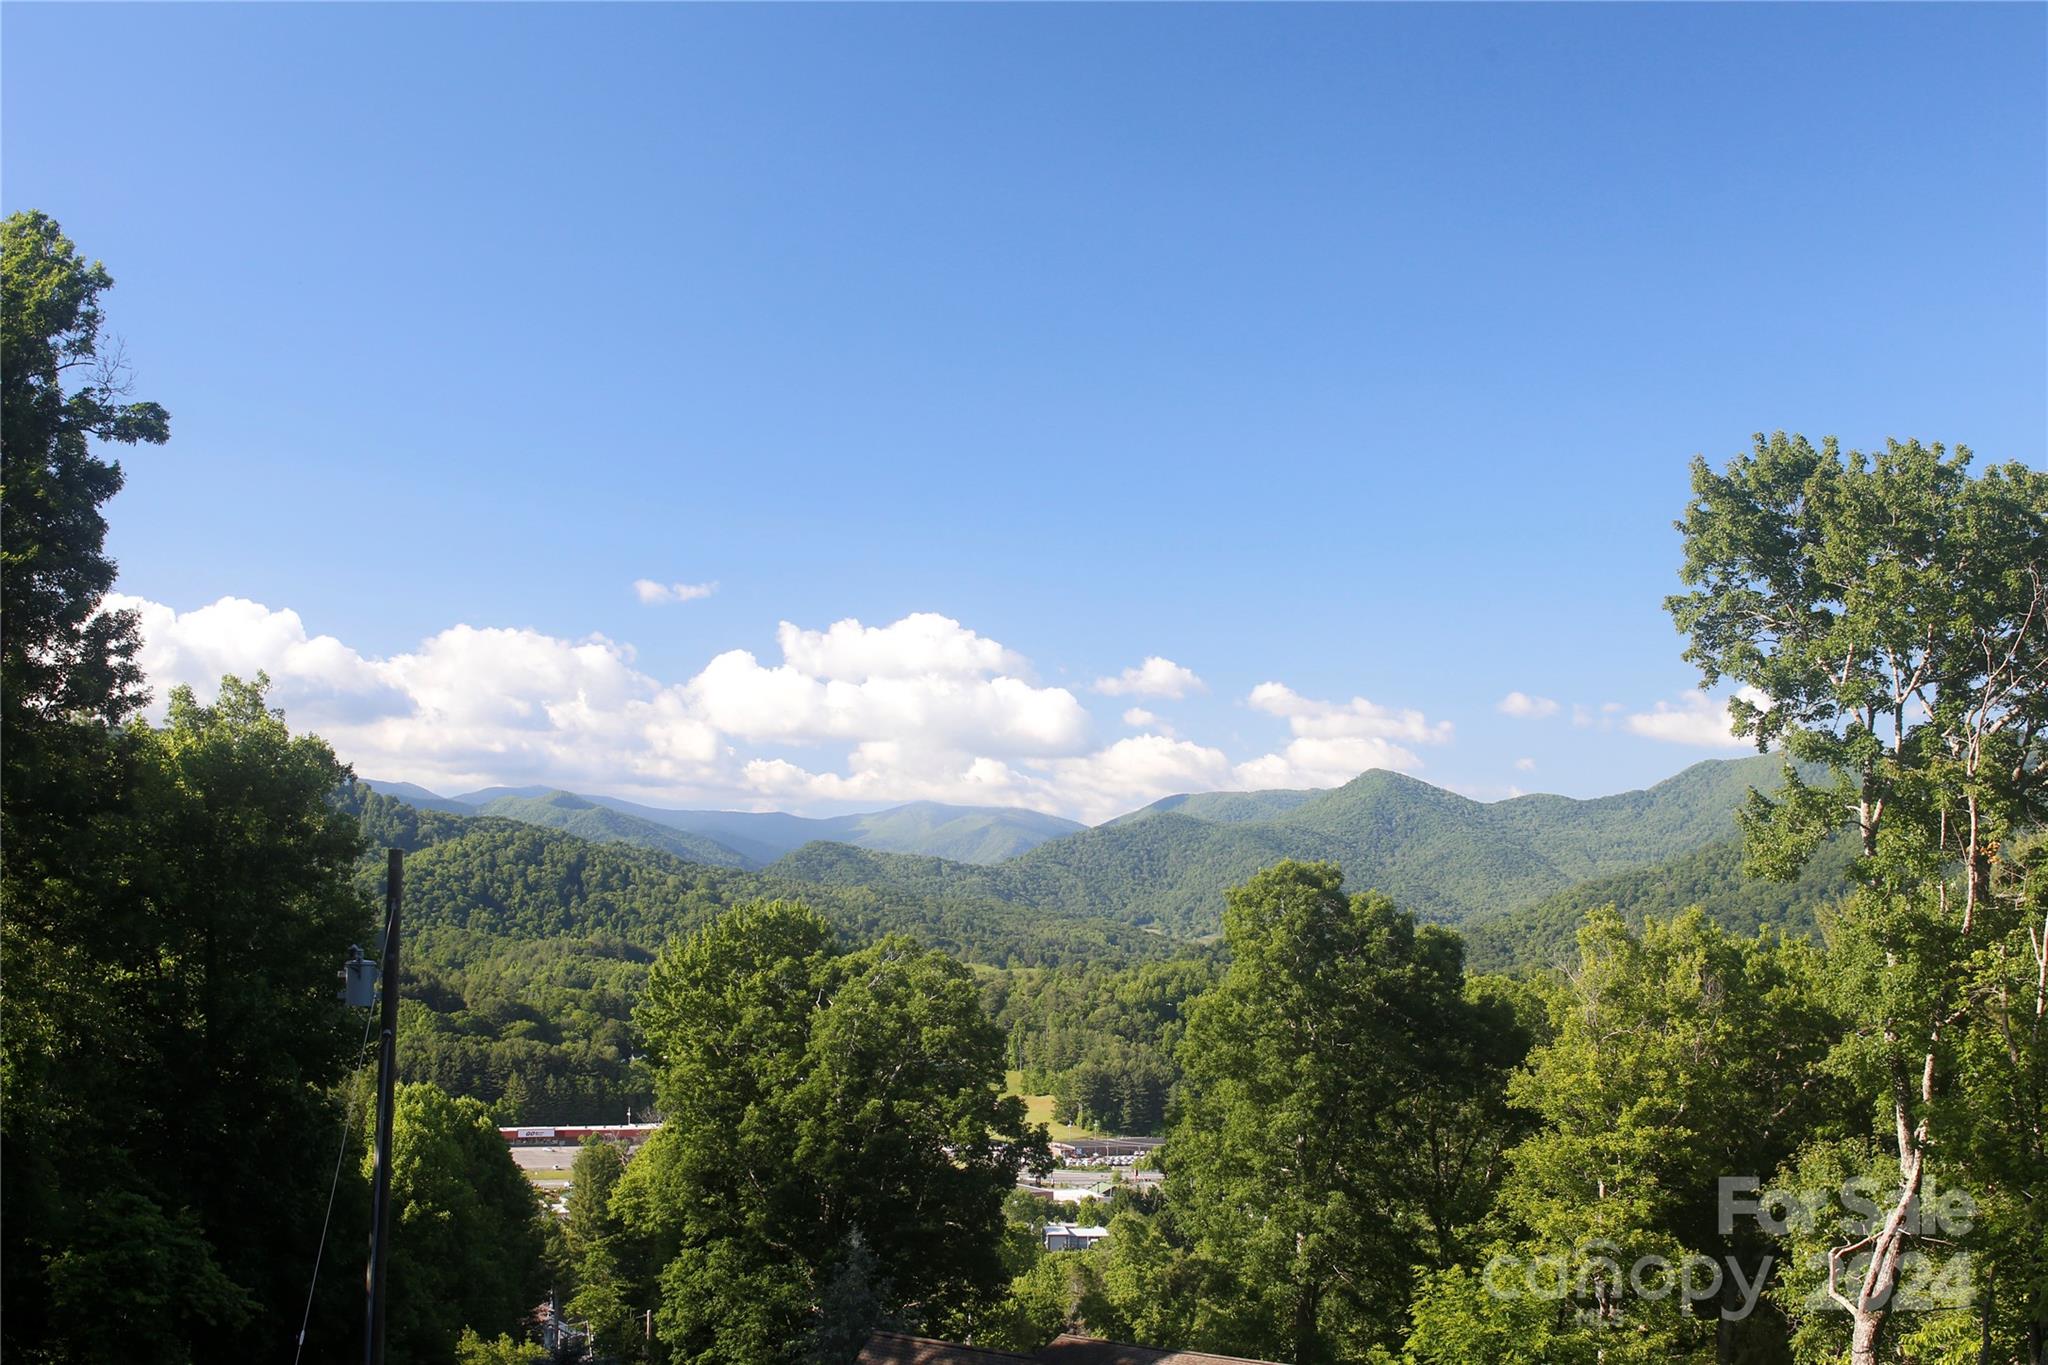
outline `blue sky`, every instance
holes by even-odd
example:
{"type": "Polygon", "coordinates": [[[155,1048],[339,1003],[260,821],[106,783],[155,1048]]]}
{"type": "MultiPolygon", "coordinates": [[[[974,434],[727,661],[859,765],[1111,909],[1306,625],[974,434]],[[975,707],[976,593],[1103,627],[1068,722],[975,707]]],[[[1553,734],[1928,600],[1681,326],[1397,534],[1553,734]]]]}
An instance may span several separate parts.
{"type": "Polygon", "coordinates": [[[1943,440],[2038,464],[2048,423],[2048,10],[2040,6],[1007,7],[7,6],[0,20],[0,201],[47,210],[119,280],[109,308],[146,395],[171,408],[174,443],[128,456],[129,488],[109,507],[123,593],[150,604],[152,670],[164,682],[265,665],[288,708],[372,776],[555,782],[673,801],[828,809],[924,795],[1029,802],[1094,818],[1184,786],[1323,779],[1370,759],[1476,794],[1619,791],[1718,753],[1666,615],[1690,457],[1727,458],[1759,430],[1943,440]],[[1154,656],[1199,677],[1178,696],[1091,690],[1154,656]],[[643,604],[636,579],[717,586],[695,601],[643,604]],[[1548,716],[1503,715],[1510,691],[1558,703],[1548,716]]]}

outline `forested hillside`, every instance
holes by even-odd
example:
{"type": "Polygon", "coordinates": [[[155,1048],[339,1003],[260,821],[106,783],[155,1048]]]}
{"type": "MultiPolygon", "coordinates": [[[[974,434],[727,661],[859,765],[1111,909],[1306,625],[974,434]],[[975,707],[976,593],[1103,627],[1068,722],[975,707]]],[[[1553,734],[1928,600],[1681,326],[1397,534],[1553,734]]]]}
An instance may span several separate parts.
{"type": "Polygon", "coordinates": [[[381,896],[384,847],[405,849],[407,972],[403,1074],[492,1104],[507,1122],[586,1122],[648,1108],[653,1096],[645,1071],[632,1066],[630,1011],[657,948],[736,905],[763,900],[799,900],[821,913],[850,945],[902,931],[964,960],[996,967],[1094,963],[1104,968],[1163,956],[1170,946],[1158,936],[1118,923],[1049,915],[990,900],[857,886],[827,886],[689,861],[662,852],[497,818],[425,810],[357,782],[337,798],[360,822],[366,844],[357,879],[365,895],[381,896]]]}
{"type": "Polygon", "coordinates": [[[1775,881],[1745,874],[1741,840],[1736,837],[1663,863],[1588,881],[1530,906],[1462,924],[1469,964],[1474,970],[1493,971],[1522,967],[1551,967],[1571,960],[1577,951],[1576,935],[1590,913],[1610,904],[1621,912],[1628,924],[1639,925],[1648,917],[1669,917],[1694,905],[1703,909],[1711,921],[1739,936],[1752,937],[1763,928],[1776,928],[1795,935],[1816,936],[1820,912],[1852,890],[1849,869],[1855,853],[1850,841],[1839,837],[1826,843],[1792,882],[1775,881]]]}
{"type": "Polygon", "coordinates": [[[757,864],[737,851],[710,838],[634,816],[567,792],[552,791],[536,796],[500,796],[476,808],[473,813],[563,831],[598,843],[624,843],[665,852],[688,861],[723,867],[745,867],[757,864]]]}
{"type": "Polygon", "coordinates": [[[967,867],[939,860],[812,844],[779,862],[775,870],[810,882],[887,887],[924,896],[961,895],[1127,922],[1189,937],[1214,933],[1220,922],[1223,890],[1284,858],[1336,861],[1346,868],[1351,886],[1379,888],[1429,918],[1455,924],[1531,906],[1590,879],[1660,863],[1732,837],[1734,810],[1752,786],[1774,791],[1781,780],[1782,759],[1763,756],[1701,763],[1647,790],[1585,801],[1541,794],[1484,804],[1395,773],[1373,770],[1336,789],[1320,792],[1211,793],[1170,799],[1122,820],[1053,841],[992,867],[967,867]]]}
{"type": "MultiPolygon", "coordinates": [[[[1055,1094],[1061,1118],[1149,1132],[1161,1124],[1177,1077],[1174,1012],[1195,986],[1181,962],[1144,965],[1195,947],[1226,887],[1291,856],[1337,862],[1355,884],[1382,888],[1466,929],[1475,969],[1546,965],[1569,954],[1586,911],[1613,902],[1633,921],[1700,903],[1719,922],[1747,935],[1764,923],[1810,931],[1816,905],[1840,891],[1845,853],[1824,855],[1789,885],[1744,876],[1730,812],[1752,783],[1771,785],[1778,763],[1767,758],[1700,764],[1649,790],[1585,802],[1540,795],[1485,805],[1401,776],[1375,771],[1330,792],[1206,793],[1177,798],[991,866],[813,841],[762,872],[740,869],[738,850],[569,793],[489,793],[480,816],[433,809],[356,783],[342,800],[361,819],[367,849],[406,848],[408,923],[414,926],[405,1074],[493,1103],[511,1121],[580,1121],[644,1109],[653,1099],[647,1075],[631,1066],[630,1010],[656,948],[738,904],[777,897],[811,904],[852,944],[900,931],[988,969],[989,1006],[1011,1037],[1012,1060],[1033,1092],[1055,1094]]],[[[912,805],[862,820],[961,827],[959,808],[912,805]]],[[[360,884],[374,895],[382,863],[366,854],[360,884]]],[[[769,830],[798,817],[749,816],[769,830]]]]}
{"type": "MultiPolygon", "coordinates": [[[[1165,950],[1156,936],[1120,924],[1032,914],[1027,908],[970,895],[921,894],[894,888],[810,884],[780,872],[758,873],[694,863],[650,849],[602,843],[503,819],[424,811],[355,783],[338,800],[362,822],[366,849],[406,849],[406,914],[414,925],[448,925],[526,939],[599,933],[653,948],[733,904],[762,899],[802,899],[855,942],[901,931],[970,962],[1025,965],[1157,955],[1165,950]]],[[[364,890],[381,895],[382,860],[368,855],[361,866],[364,890]]]]}

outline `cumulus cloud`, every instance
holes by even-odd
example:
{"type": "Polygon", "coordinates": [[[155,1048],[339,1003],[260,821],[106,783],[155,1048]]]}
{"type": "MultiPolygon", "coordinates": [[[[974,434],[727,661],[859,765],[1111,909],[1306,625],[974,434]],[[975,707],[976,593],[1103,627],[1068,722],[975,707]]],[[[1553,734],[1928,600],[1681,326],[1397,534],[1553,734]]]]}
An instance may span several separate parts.
{"type": "Polygon", "coordinates": [[[640,666],[630,645],[599,635],[569,640],[526,628],[456,624],[402,652],[375,657],[309,628],[297,612],[233,596],[187,612],[137,598],[110,597],[109,607],[133,607],[141,616],[141,663],[159,697],[181,682],[210,698],[222,673],[271,675],[273,700],[299,729],[319,732],[365,776],[412,781],[450,793],[486,785],[540,783],[677,805],[717,803],[804,809],[920,799],[1027,806],[1098,821],[1171,793],[1232,788],[1334,786],[1371,767],[1419,768],[1414,748],[1448,741],[1450,725],[1357,698],[1338,703],[1303,697],[1280,683],[1261,684],[1248,699],[1254,708],[1288,722],[1285,747],[1236,763],[1220,749],[1177,736],[1154,712],[1132,705],[1121,718],[1138,733],[1104,744],[1094,738],[1093,717],[1069,689],[1033,683],[1025,658],[946,616],[921,612],[878,627],[847,619],[816,630],[785,622],[776,631],[777,658],[729,648],[681,680],[657,678],[640,666]]]}
{"type": "Polygon", "coordinates": [[[993,673],[1020,674],[1028,670],[1023,657],[945,616],[933,613],[913,613],[885,627],[868,627],[849,617],[822,631],[804,630],[784,620],[778,628],[777,641],[789,666],[821,678],[844,679],[941,677],[970,678],[993,673]]]}
{"type": "MultiPolygon", "coordinates": [[[[1752,741],[1732,736],[1727,702],[1695,689],[1684,692],[1676,703],[1659,700],[1650,711],[1628,714],[1624,723],[1630,732],[1660,741],[1693,746],[1732,749],[1748,749],[1754,747],[1752,741]]],[[[1738,694],[1755,704],[1762,705],[1766,700],[1761,693],[1745,688],[1738,694]]]]}
{"type": "Polygon", "coordinates": [[[225,597],[212,604],[183,614],[165,605],[120,594],[109,594],[104,601],[105,610],[136,610],[143,643],[137,663],[157,687],[153,713],[162,716],[170,687],[190,683],[209,696],[223,674],[250,675],[268,671],[278,695],[292,697],[300,710],[328,721],[357,720],[403,711],[407,703],[401,686],[383,669],[330,635],[310,635],[296,611],[271,609],[245,598],[225,597]]]}
{"type": "Polygon", "coordinates": [[[1279,682],[1264,682],[1253,688],[1246,700],[1252,708],[1286,719],[1293,737],[1283,750],[1237,765],[1237,784],[1247,787],[1317,787],[1338,785],[1373,767],[1412,772],[1424,764],[1407,744],[1433,745],[1447,743],[1453,735],[1451,722],[1431,722],[1419,711],[1385,707],[1358,696],[1341,703],[1304,697],[1279,682]]]}
{"type": "Polygon", "coordinates": [[[715,781],[721,754],[719,739],[681,692],[636,670],[631,649],[598,635],[572,642],[525,629],[453,627],[429,637],[408,653],[371,658],[327,635],[309,635],[297,613],[233,597],[182,614],[162,604],[110,595],[108,606],[137,608],[143,644],[138,659],[157,693],[152,712],[161,717],[169,688],[181,684],[210,699],[222,674],[270,674],[272,703],[285,709],[296,729],[317,731],[364,775],[414,780],[451,789],[501,782],[548,782],[646,789],[715,781]]]}
{"type": "Polygon", "coordinates": [[[1449,721],[1431,722],[1418,710],[1387,708],[1359,696],[1342,703],[1305,698],[1280,682],[1263,682],[1251,690],[1246,703],[1255,709],[1287,719],[1295,735],[1316,738],[1373,738],[1435,745],[1450,741],[1453,728],[1449,721]]]}
{"type": "Polygon", "coordinates": [[[1097,752],[1053,764],[1049,777],[1083,819],[1097,822],[1172,794],[1243,786],[1222,750],[1155,733],[1125,738],[1097,752]]]}
{"type": "Polygon", "coordinates": [[[649,605],[662,605],[692,601],[711,596],[719,586],[715,581],[695,584],[678,582],[669,583],[643,578],[635,580],[632,586],[639,602],[649,605]]]}
{"type": "Polygon", "coordinates": [[[1553,699],[1527,694],[1520,691],[1511,691],[1497,705],[1497,710],[1503,714],[1520,718],[1545,718],[1557,714],[1561,705],[1553,699]]]}
{"type": "Polygon", "coordinates": [[[1514,766],[1518,771],[1527,772],[1533,772],[1537,766],[1533,757],[1521,757],[1516,760],[1514,766]]]}
{"type": "Polygon", "coordinates": [[[1191,670],[1161,656],[1149,656],[1140,665],[1124,669],[1119,675],[1097,679],[1092,690],[1102,694],[1116,696],[1124,695],[1161,697],[1174,700],[1183,699],[1188,693],[1206,690],[1206,683],[1191,670]]]}
{"type": "Polygon", "coordinates": [[[752,741],[802,742],[887,740],[921,749],[977,749],[983,753],[1052,755],[1075,752],[1087,742],[1090,715],[1066,688],[1039,687],[998,669],[1022,669],[1022,659],[949,618],[921,613],[879,629],[844,620],[823,632],[802,630],[785,621],[777,632],[785,662],[768,667],[745,649],[720,653],[686,686],[707,720],[720,730],[752,741]]]}

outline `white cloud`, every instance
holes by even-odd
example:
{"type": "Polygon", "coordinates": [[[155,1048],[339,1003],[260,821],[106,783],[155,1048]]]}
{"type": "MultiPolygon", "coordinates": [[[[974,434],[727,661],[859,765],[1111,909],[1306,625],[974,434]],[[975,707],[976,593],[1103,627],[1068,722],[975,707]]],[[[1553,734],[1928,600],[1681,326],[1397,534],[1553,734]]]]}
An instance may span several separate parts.
{"type": "Polygon", "coordinates": [[[153,713],[161,717],[170,687],[186,682],[210,697],[223,674],[251,677],[260,670],[270,673],[276,695],[293,697],[299,710],[327,719],[363,719],[404,709],[405,695],[387,671],[329,635],[309,636],[296,611],[274,611],[249,599],[225,597],[208,606],[180,614],[168,606],[119,594],[110,594],[103,600],[106,610],[135,609],[139,614],[143,643],[137,661],[157,688],[153,713]]]}
{"type": "Polygon", "coordinates": [[[1533,772],[1536,768],[1536,761],[1531,757],[1521,757],[1516,760],[1514,766],[1518,771],[1527,772],[1533,772]]]}
{"type": "Polygon", "coordinates": [[[1252,708],[1287,719],[1293,739],[1280,751],[1237,765],[1237,784],[1248,788],[1338,786],[1370,768],[1413,771],[1422,767],[1422,761],[1406,744],[1444,744],[1452,738],[1451,722],[1430,722],[1420,711],[1390,709],[1358,696],[1344,703],[1306,698],[1277,681],[1257,685],[1246,698],[1252,708]]]}
{"type": "Polygon", "coordinates": [[[640,602],[649,605],[661,605],[691,601],[708,597],[717,590],[718,585],[716,581],[694,584],[677,582],[665,584],[654,580],[642,578],[634,581],[632,587],[640,602]]]}
{"type": "Polygon", "coordinates": [[[785,663],[769,668],[743,649],[716,656],[686,687],[707,720],[720,730],[749,740],[791,743],[885,739],[924,748],[972,747],[1005,754],[1058,754],[1076,752],[1085,744],[1091,727],[1089,714],[1066,688],[1041,688],[1007,675],[989,677],[970,672],[823,677],[793,661],[806,656],[803,645],[784,631],[785,663]]]}
{"type": "Polygon", "coordinates": [[[297,613],[231,597],[185,613],[140,599],[109,597],[108,606],[138,608],[144,643],[138,659],[157,693],[152,713],[161,716],[170,687],[183,683],[210,699],[224,673],[272,676],[271,702],[285,709],[295,728],[318,732],[365,776],[411,779],[450,790],[496,782],[546,782],[654,790],[680,782],[715,782],[722,755],[719,739],[681,693],[636,670],[631,649],[599,636],[572,642],[530,630],[455,626],[427,638],[414,650],[382,659],[367,657],[330,636],[309,636],[297,613]]]}
{"type": "Polygon", "coordinates": [[[1190,692],[1206,690],[1206,683],[1191,670],[1163,657],[1149,656],[1138,666],[1124,669],[1118,676],[1098,679],[1093,685],[1093,691],[1107,695],[1155,696],[1175,700],[1182,699],[1190,692]]]}
{"type": "Polygon", "coordinates": [[[1097,752],[1053,764],[1048,778],[1079,814],[1079,818],[1098,822],[1166,796],[1183,792],[1220,789],[1241,785],[1222,751],[1182,739],[1150,734],[1125,738],[1097,752]]]}
{"type": "Polygon", "coordinates": [[[1560,708],[1559,703],[1552,699],[1528,694],[1518,691],[1511,691],[1497,705],[1497,710],[1506,715],[1522,718],[1545,718],[1556,714],[1560,708]]]}
{"type": "Polygon", "coordinates": [[[110,597],[108,606],[138,609],[144,642],[139,659],[159,697],[181,682],[210,698],[222,673],[272,676],[271,698],[300,730],[320,733],[365,776],[410,780],[450,794],[483,785],[541,783],[671,804],[770,804],[797,809],[920,799],[1029,806],[1097,821],[1168,794],[1190,790],[1338,785],[1368,768],[1417,769],[1414,747],[1448,741],[1450,725],[1357,698],[1341,703],[1304,698],[1279,683],[1262,684],[1248,699],[1255,708],[1288,721],[1289,741],[1279,750],[1236,763],[1220,749],[1179,737],[1152,710],[1132,705],[1121,718],[1139,732],[1103,745],[1093,739],[1094,718],[1068,688],[1033,684],[1022,656],[942,615],[917,614],[874,628],[849,619],[815,631],[784,622],[776,632],[780,660],[763,660],[747,649],[724,650],[683,680],[660,679],[641,668],[630,645],[597,634],[576,641],[516,627],[454,625],[384,658],[364,654],[330,635],[312,633],[297,613],[234,597],[183,613],[144,599],[110,597]]]}
{"type": "Polygon", "coordinates": [[[824,631],[804,630],[785,620],[778,626],[777,639],[788,665],[819,678],[850,679],[938,677],[970,678],[992,673],[1022,674],[1028,668],[1022,657],[945,616],[933,613],[913,613],[885,627],[868,627],[851,618],[837,622],[824,631]]]}
{"type": "Polygon", "coordinates": [[[1453,727],[1449,721],[1429,722],[1420,711],[1391,709],[1357,696],[1345,704],[1306,698],[1278,682],[1265,682],[1254,687],[1246,700],[1254,708],[1287,719],[1296,736],[1320,738],[1372,738],[1438,745],[1450,741],[1453,727]]]}
{"type": "MultiPolygon", "coordinates": [[[[1661,741],[1694,746],[1733,749],[1752,749],[1754,742],[1731,735],[1727,701],[1710,697],[1697,689],[1682,693],[1677,704],[1659,700],[1650,711],[1628,714],[1625,719],[1626,728],[1633,733],[1661,741]]],[[[1743,689],[1740,695],[1756,704],[1764,704],[1764,696],[1752,689],[1743,689]]]]}

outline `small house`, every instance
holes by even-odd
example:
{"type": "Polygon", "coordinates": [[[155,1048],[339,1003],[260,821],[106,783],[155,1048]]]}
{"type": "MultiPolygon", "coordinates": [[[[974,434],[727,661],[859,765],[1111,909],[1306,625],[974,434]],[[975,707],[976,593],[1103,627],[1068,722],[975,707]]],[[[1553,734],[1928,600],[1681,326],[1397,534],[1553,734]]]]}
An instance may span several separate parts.
{"type": "Polygon", "coordinates": [[[1063,1222],[1049,1222],[1044,1225],[1043,1233],[1045,1249],[1049,1251],[1089,1250],[1108,1236],[1108,1230],[1101,1226],[1092,1226],[1063,1222]]]}

